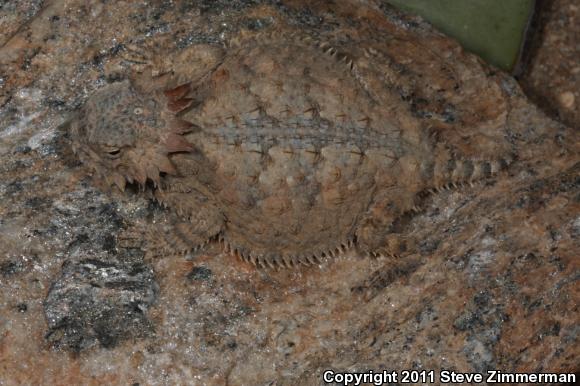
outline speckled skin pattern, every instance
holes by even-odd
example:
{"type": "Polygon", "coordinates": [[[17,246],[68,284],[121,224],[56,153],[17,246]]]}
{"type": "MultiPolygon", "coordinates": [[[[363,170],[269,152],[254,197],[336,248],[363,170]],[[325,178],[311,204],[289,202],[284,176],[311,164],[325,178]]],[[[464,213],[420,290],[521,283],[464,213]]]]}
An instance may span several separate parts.
{"type": "MultiPolygon", "coordinates": [[[[165,236],[176,249],[193,249],[213,239],[223,241],[227,248],[258,267],[281,267],[313,264],[353,246],[362,254],[398,254],[405,248],[396,230],[398,219],[417,209],[427,192],[489,177],[512,161],[515,155],[500,126],[506,117],[485,107],[503,103],[501,88],[479,90],[476,82],[480,72],[472,71],[473,78],[456,76],[458,63],[447,63],[444,57],[415,41],[391,38],[383,32],[345,28],[341,34],[318,35],[288,31],[244,37],[230,44],[205,74],[196,80],[175,82],[178,64],[174,73],[156,78],[141,75],[106,87],[90,98],[71,127],[74,147],[81,159],[92,166],[103,179],[124,189],[126,182],[137,183],[175,213],[175,221],[165,236]]],[[[475,58],[470,65],[478,68],[475,58]]]]}

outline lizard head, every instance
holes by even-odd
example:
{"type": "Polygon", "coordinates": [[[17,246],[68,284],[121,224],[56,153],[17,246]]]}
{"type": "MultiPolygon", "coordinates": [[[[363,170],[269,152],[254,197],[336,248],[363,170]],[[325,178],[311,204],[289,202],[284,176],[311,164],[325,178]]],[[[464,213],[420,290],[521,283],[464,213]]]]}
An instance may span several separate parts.
{"type": "Polygon", "coordinates": [[[157,185],[165,174],[176,174],[176,170],[170,159],[171,153],[192,151],[192,147],[182,135],[190,130],[192,125],[178,118],[175,114],[191,105],[191,100],[185,97],[190,90],[188,84],[163,92],[144,90],[134,82],[128,80],[112,84],[100,90],[91,96],[70,124],[71,137],[74,151],[81,161],[96,171],[96,177],[110,184],[115,184],[123,191],[127,183],[137,183],[144,188],[148,180],[157,185]]]}

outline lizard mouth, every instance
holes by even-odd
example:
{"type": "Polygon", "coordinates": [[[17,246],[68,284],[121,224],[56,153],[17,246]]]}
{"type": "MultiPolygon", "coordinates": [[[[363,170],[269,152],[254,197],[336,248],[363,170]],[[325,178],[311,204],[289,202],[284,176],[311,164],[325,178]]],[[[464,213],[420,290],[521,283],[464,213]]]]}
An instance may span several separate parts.
{"type": "Polygon", "coordinates": [[[94,172],[94,177],[110,186],[115,185],[123,192],[128,185],[134,185],[140,190],[144,190],[150,185],[154,188],[161,187],[164,176],[171,175],[175,176],[179,174],[169,155],[181,152],[191,152],[195,148],[183,136],[169,131],[158,144],[151,143],[117,149],[110,151],[104,151],[100,147],[96,148],[92,146],[73,143],[72,149],[81,162],[94,172]]]}
{"type": "Polygon", "coordinates": [[[140,190],[145,190],[150,181],[155,189],[161,186],[162,180],[165,175],[177,175],[177,170],[167,155],[161,152],[146,152],[128,151],[127,158],[131,159],[130,163],[122,163],[115,167],[109,176],[105,177],[109,184],[115,184],[121,191],[125,190],[127,183],[132,184],[137,184],[140,190]]]}

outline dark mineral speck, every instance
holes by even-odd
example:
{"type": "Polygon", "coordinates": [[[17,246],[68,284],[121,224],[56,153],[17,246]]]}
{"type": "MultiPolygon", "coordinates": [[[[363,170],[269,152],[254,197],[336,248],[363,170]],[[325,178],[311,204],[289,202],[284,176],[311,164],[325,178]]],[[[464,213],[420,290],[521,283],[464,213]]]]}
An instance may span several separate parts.
{"type": "Polygon", "coordinates": [[[187,277],[189,280],[198,281],[205,281],[209,280],[212,276],[213,275],[212,271],[208,268],[200,266],[196,267],[195,267],[188,273],[187,277]]]}
{"type": "Polygon", "coordinates": [[[0,261],[0,275],[6,277],[17,274],[23,272],[27,269],[27,264],[22,258],[9,258],[3,261],[0,261]]]}
{"type": "Polygon", "coordinates": [[[26,145],[18,145],[15,149],[14,147],[13,153],[16,154],[18,153],[25,154],[29,153],[31,150],[30,146],[26,145]]]}
{"type": "Polygon", "coordinates": [[[38,197],[33,197],[28,199],[24,202],[24,206],[31,209],[38,209],[42,207],[46,207],[47,206],[51,203],[44,198],[38,197]]]}
{"type": "Polygon", "coordinates": [[[60,278],[54,282],[44,303],[45,314],[49,329],[46,338],[54,346],[79,351],[99,343],[102,347],[115,347],[120,341],[132,338],[148,336],[153,333],[153,325],[147,317],[147,310],[154,303],[158,289],[151,269],[139,262],[134,262],[100,259],[88,259],[77,262],[69,262],[64,265],[60,278]]]}
{"type": "Polygon", "coordinates": [[[262,29],[271,25],[273,21],[271,19],[265,18],[249,18],[251,19],[247,19],[244,23],[245,27],[251,30],[258,30],[262,29]]]}

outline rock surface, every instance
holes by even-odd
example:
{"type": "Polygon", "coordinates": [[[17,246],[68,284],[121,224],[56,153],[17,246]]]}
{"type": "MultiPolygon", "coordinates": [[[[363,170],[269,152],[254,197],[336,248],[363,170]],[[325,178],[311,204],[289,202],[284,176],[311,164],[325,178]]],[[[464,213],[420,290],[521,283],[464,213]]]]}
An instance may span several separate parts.
{"type": "Polygon", "coordinates": [[[145,317],[145,313],[155,300],[156,288],[151,269],[140,262],[132,263],[115,257],[112,261],[90,258],[76,262],[66,261],[62,269],[62,277],[52,284],[44,305],[45,313],[49,329],[46,339],[54,346],[79,351],[90,347],[98,342],[103,347],[114,347],[122,339],[147,335],[153,330],[151,322],[145,317]]]}
{"type": "MultiPolygon", "coordinates": [[[[349,254],[316,268],[277,272],[256,270],[215,248],[199,256],[162,256],[148,260],[140,250],[122,242],[126,228],[164,221],[165,211],[138,196],[94,187],[86,171],[71,154],[67,136],[58,126],[96,89],[127,76],[129,69],[144,61],[128,57],[132,46],[166,46],[176,51],[197,44],[220,44],[244,29],[266,29],[282,21],[296,25],[332,28],[334,18],[349,18],[351,23],[376,23],[394,34],[404,31],[463,58],[460,48],[420,21],[369,5],[353,16],[348,5],[329,8],[322,1],[305,10],[297,0],[266,6],[243,0],[208,2],[110,2],[52,1],[38,9],[35,1],[20,13],[27,16],[6,20],[9,29],[17,32],[0,47],[0,323],[0,384],[279,384],[322,384],[321,375],[326,368],[354,371],[390,369],[454,369],[460,371],[576,371],[579,365],[578,323],[580,224],[580,171],[577,132],[549,119],[528,102],[513,79],[499,73],[493,82],[500,84],[508,102],[491,108],[501,109],[523,157],[507,174],[482,185],[442,192],[429,198],[425,210],[410,220],[404,232],[420,241],[420,252],[399,261],[362,258],[349,254]]],[[[159,69],[172,64],[160,60],[159,69]]]]}
{"type": "Polygon", "coordinates": [[[539,11],[538,30],[531,45],[531,57],[529,68],[525,72],[521,80],[524,90],[529,94],[531,99],[544,108],[546,112],[575,128],[580,128],[580,46],[577,39],[580,34],[580,4],[573,0],[551,0],[540,3],[539,11]]]}

